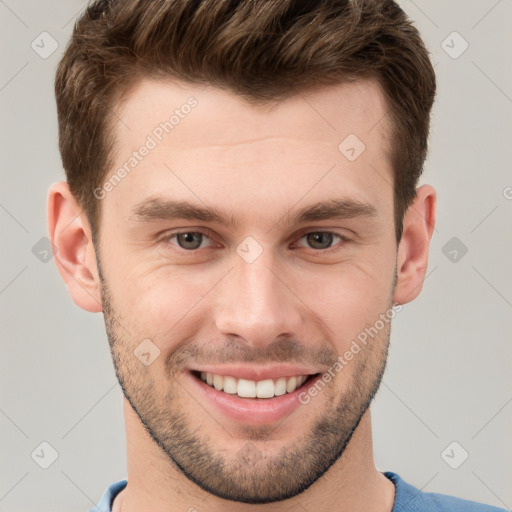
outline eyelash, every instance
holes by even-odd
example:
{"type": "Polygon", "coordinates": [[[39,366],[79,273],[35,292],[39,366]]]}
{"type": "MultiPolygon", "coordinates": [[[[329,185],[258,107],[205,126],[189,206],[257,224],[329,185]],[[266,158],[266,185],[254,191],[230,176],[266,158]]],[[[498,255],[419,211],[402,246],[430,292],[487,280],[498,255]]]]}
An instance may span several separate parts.
{"type": "MultiPolygon", "coordinates": [[[[167,244],[173,239],[182,234],[200,234],[208,238],[212,239],[208,231],[201,231],[183,230],[181,231],[177,231],[166,235],[161,241],[162,243],[167,244]]],[[[324,230],[320,230],[316,231],[306,231],[297,239],[300,240],[310,234],[330,234],[340,239],[342,243],[341,246],[345,245],[346,243],[350,242],[350,239],[336,232],[324,230]]],[[[319,254],[324,254],[334,252],[342,248],[335,245],[326,249],[318,249],[308,248],[312,251],[319,254]]],[[[193,249],[189,250],[176,246],[177,250],[182,253],[195,254],[202,249],[193,249]]]]}

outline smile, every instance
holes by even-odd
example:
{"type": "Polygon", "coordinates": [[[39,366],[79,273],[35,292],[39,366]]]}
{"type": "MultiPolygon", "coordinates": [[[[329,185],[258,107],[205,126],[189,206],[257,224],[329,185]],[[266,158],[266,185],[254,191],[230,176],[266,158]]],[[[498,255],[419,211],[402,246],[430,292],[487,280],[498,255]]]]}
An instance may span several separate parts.
{"type": "Polygon", "coordinates": [[[207,411],[216,413],[231,421],[240,422],[249,425],[263,425],[281,421],[295,410],[302,406],[299,397],[302,393],[306,393],[308,388],[314,385],[321,376],[321,373],[289,375],[293,372],[288,371],[289,376],[278,376],[274,370],[271,379],[268,374],[257,380],[248,379],[250,371],[243,372],[245,378],[219,374],[198,370],[189,370],[183,374],[194,393],[207,411]]]}
{"type": "Polygon", "coordinates": [[[312,378],[312,375],[299,375],[288,377],[283,377],[276,379],[267,379],[258,381],[215,374],[203,371],[194,373],[204,382],[218,390],[230,394],[235,394],[243,398],[271,398],[293,392],[304,384],[308,378],[312,378]]]}

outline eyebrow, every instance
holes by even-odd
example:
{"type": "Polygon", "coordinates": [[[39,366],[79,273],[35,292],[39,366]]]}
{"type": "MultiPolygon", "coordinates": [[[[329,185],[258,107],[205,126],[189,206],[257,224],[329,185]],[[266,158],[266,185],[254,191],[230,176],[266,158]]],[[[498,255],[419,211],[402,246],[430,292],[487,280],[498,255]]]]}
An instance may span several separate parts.
{"type": "MultiPolygon", "coordinates": [[[[205,222],[215,222],[233,228],[239,224],[240,219],[238,215],[206,206],[197,205],[186,201],[166,199],[158,197],[151,197],[136,204],[131,211],[130,220],[137,222],[150,222],[174,220],[178,219],[205,222]]],[[[359,217],[375,217],[379,214],[373,205],[352,199],[333,199],[325,201],[321,201],[296,211],[290,210],[283,216],[279,222],[292,223],[292,222],[301,223],[334,219],[349,219],[359,217]]]]}

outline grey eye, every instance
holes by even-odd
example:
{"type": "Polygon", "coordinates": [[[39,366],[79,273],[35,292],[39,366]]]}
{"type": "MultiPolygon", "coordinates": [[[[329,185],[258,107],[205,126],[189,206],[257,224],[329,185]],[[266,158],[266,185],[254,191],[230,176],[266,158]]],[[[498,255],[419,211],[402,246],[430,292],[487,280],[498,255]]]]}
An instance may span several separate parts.
{"type": "Polygon", "coordinates": [[[311,247],[315,249],[325,249],[329,248],[332,244],[333,240],[333,234],[328,232],[313,232],[306,235],[307,240],[311,247]]]}
{"type": "Polygon", "coordinates": [[[204,235],[198,232],[186,232],[184,233],[179,233],[175,235],[175,237],[180,247],[187,250],[195,250],[200,248],[202,240],[204,235]]]}

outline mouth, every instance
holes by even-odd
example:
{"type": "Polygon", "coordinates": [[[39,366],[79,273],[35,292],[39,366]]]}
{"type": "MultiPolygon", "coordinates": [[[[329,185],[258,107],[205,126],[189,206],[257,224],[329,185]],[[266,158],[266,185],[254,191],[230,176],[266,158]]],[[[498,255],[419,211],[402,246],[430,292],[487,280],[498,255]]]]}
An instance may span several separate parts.
{"type": "MultiPolygon", "coordinates": [[[[272,375],[264,375],[265,379],[256,380],[217,374],[199,370],[189,370],[184,373],[185,379],[191,384],[190,388],[194,393],[199,403],[203,404],[202,409],[220,416],[228,421],[254,426],[269,425],[283,420],[293,412],[298,410],[304,403],[300,397],[321,378],[321,373],[278,376],[274,370],[272,375]]],[[[243,371],[245,377],[250,377],[251,370],[243,371]]],[[[289,369],[281,373],[296,373],[289,369]]],[[[297,423],[288,424],[294,428],[297,423]]],[[[243,373],[239,368],[238,373],[243,373]]]]}
{"type": "Polygon", "coordinates": [[[300,391],[306,388],[311,381],[320,375],[320,373],[291,376],[259,380],[253,380],[195,370],[189,372],[197,379],[220,392],[240,398],[258,400],[267,400],[300,391]]]}

